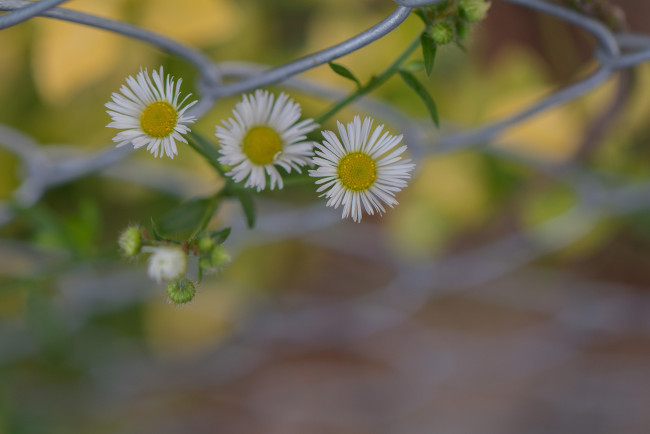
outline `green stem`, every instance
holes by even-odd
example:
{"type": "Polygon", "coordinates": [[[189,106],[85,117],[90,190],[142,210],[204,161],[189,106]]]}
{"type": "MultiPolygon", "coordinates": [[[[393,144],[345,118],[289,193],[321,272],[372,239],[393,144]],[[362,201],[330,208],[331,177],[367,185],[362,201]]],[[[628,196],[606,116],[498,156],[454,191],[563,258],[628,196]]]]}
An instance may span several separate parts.
{"type": "Polygon", "coordinates": [[[316,122],[321,125],[344,107],[358,99],[362,96],[377,88],[395,74],[408,57],[419,46],[420,40],[419,34],[391,65],[378,75],[370,79],[369,82],[335,104],[323,114],[316,119],[316,122]]]}
{"type": "Polygon", "coordinates": [[[205,159],[220,175],[224,176],[227,170],[217,161],[220,155],[216,146],[210,141],[197,132],[190,131],[188,135],[188,145],[191,147],[205,159]]]}
{"type": "Polygon", "coordinates": [[[215,212],[221,200],[226,193],[226,185],[223,188],[213,195],[208,204],[205,211],[199,224],[188,238],[188,242],[193,242],[198,236],[207,226],[215,212]]]}

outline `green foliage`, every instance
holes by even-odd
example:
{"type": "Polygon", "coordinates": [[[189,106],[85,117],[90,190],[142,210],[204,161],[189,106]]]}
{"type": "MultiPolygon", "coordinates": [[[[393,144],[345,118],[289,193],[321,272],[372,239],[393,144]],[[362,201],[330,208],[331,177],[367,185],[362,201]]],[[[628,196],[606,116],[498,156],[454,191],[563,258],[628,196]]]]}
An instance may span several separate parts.
{"type": "Polygon", "coordinates": [[[204,236],[210,239],[212,243],[217,245],[221,244],[226,241],[229,236],[231,232],[231,227],[227,227],[219,230],[209,231],[204,233],[204,236]]]}
{"type": "Polygon", "coordinates": [[[207,226],[219,203],[219,195],[212,196],[214,197],[191,200],[173,209],[156,221],[156,233],[165,238],[194,238],[207,226]]]}
{"type": "Polygon", "coordinates": [[[355,82],[358,88],[360,88],[361,84],[359,80],[354,75],[350,70],[342,65],[332,62],[327,63],[333,71],[337,74],[343,77],[355,82]]]}
{"type": "Polygon", "coordinates": [[[43,204],[39,204],[27,209],[17,210],[31,227],[34,241],[42,246],[69,251],[77,256],[83,256],[97,252],[98,242],[102,225],[102,220],[98,205],[93,199],[83,199],[79,202],[77,211],[73,213],[62,214],[43,204]]]}
{"type": "Polygon", "coordinates": [[[256,218],[255,206],[254,205],[253,196],[249,189],[239,188],[233,188],[229,191],[229,195],[238,199],[241,205],[249,228],[253,228],[255,224],[256,218]]]}
{"type": "Polygon", "coordinates": [[[377,88],[395,74],[399,70],[419,44],[419,36],[418,39],[414,40],[396,59],[391,65],[379,74],[372,77],[368,82],[346,97],[336,103],[324,113],[316,118],[316,122],[322,124],[342,109],[355,101],[362,96],[377,88]]]}
{"type": "Polygon", "coordinates": [[[191,130],[187,137],[188,144],[212,166],[220,175],[225,176],[226,169],[218,162],[218,158],[222,155],[218,151],[218,147],[211,141],[207,139],[200,134],[191,130]]]}
{"type": "Polygon", "coordinates": [[[465,21],[461,20],[457,20],[455,23],[455,29],[457,40],[456,38],[456,43],[459,44],[468,38],[471,28],[470,24],[465,21]]]}
{"type": "Polygon", "coordinates": [[[399,73],[402,78],[408,86],[416,92],[416,93],[425,104],[434,124],[439,128],[439,120],[436,106],[434,101],[426,89],[415,77],[415,76],[408,72],[400,69],[399,73]]]}
{"type": "Polygon", "coordinates": [[[426,32],[423,32],[420,38],[420,42],[422,49],[424,65],[427,76],[429,76],[433,70],[435,58],[437,50],[437,46],[430,34],[426,32]]]}

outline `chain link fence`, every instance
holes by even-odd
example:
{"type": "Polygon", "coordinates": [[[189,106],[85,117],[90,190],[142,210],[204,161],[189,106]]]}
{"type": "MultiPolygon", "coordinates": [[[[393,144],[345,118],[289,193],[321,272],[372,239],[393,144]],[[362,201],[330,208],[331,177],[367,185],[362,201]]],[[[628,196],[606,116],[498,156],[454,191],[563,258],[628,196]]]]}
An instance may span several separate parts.
{"type": "MultiPolygon", "coordinates": [[[[9,432],[104,432],[433,433],[647,432],[650,370],[650,302],[647,291],[648,242],[638,244],[638,285],[563,269],[556,257],[604,224],[647,213],[650,208],[650,181],[602,173],[588,158],[610,118],[620,115],[634,92],[626,89],[629,70],[650,59],[650,35],[613,32],[604,24],[559,4],[540,0],[499,0],[563,20],[591,35],[596,42],[591,73],[502,118],[469,130],[443,120],[441,129],[374,98],[361,99],[355,106],[393,124],[403,133],[422,177],[427,161],[466,151],[526,171],[528,179],[543,179],[566,190],[574,199],[570,207],[535,226],[489,228],[469,240],[428,259],[406,260],[387,245],[377,220],[357,225],[341,221],[338,214],[319,203],[296,204],[273,196],[258,199],[259,220],[254,230],[246,229],[235,207],[223,215],[234,225],[228,247],[236,259],[260,250],[269,263],[275,253],[290,259],[286,274],[309,269],[281,285],[293,289],[247,299],[247,284],[213,279],[188,308],[178,309],[156,323],[164,332],[156,339],[181,343],[177,354],[158,353],[114,323],[103,324],[98,318],[114,318],[148,303],[160,304],[161,293],[138,266],[109,262],[98,266],[79,260],[46,281],[54,294],[33,309],[60,320],[59,331],[10,315],[0,323],[0,361],[6,389],[0,424],[9,432]],[[503,133],[544,112],[598,90],[614,78],[622,90],[584,132],[576,157],[558,164],[506,150],[503,133]],[[183,322],[195,315],[208,318],[200,351],[183,348],[183,322]],[[48,357],[67,360],[63,369],[73,379],[55,380],[47,376],[48,357]],[[55,355],[35,329],[56,334],[67,356],[55,355]],[[33,422],[27,408],[39,414],[33,422]]],[[[345,96],[344,90],[298,74],[361,49],[397,29],[415,8],[435,1],[399,0],[392,15],[350,39],[281,66],[213,60],[188,46],[129,24],[58,7],[63,1],[0,0],[0,30],[39,16],[86,25],[144,41],[195,66],[200,78],[196,81],[200,99],[191,114],[200,118],[225,98],[271,84],[327,101],[345,96]]],[[[20,184],[9,201],[0,202],[0,224],[9,227],[53,188],[94,176],[151,189],[185,199],[205,180],[189,169],[128,158],[132,151],[110,145],[91,154],[70,146],[44,146],[26,132],[0,125],[0,146],[21,162],[20,184]]],[[[0,256],[29,264],[7,272],[4,284],[35,278],[67,256],[9,236],[0,242],[0,256]]],[[[524,184],[524,196],[535,193],[533,182],[524,184]]],[[[247,276],[259,270],[239,270],[247,276]]]]}

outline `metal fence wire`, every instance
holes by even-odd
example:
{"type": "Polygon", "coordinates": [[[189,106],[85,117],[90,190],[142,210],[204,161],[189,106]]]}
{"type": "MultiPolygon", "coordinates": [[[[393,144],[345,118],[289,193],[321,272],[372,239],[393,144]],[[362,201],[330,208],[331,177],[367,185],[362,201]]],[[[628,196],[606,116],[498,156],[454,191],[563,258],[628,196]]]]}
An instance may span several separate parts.
{"type": "MultiPolygon", "coordinates": [[[[506,117],[467,131],[443,121],[441,130],[370,97],[355,104],[401,128],[415,163],[464,150],[487,155],[550,178],[571,191],[576,199],[571,209],[535,227],[502,231],[498,237],[424,261],[406,262],[377,244],[378,225],[346,223],[320,203],[292,205],[269,199],[260,200],[259,223],[250,231],[233,218],[234,231],[228,245],[235,257],[252,248],[289,240],[322,249],[364,265],[349,271],[341,261],[331,260],[329,273],[349,273],[351,282],[373,282],[371,290],[322,299],[304,294],[278,294],[276,300],[259,302],[222,339],[187,358],[156,357],[124,336],[105,339],[93,320],[161,296],[158,290],[133,291],[133,287],[153,288],[142,269],[127,265],[99,271],[82,264],[57,276],[53,308],[90,355],[75,354],[75,369],[85,374],[62,391],[51,378],[30,382],[25,368],[15,368],[44,350],[24,322],[10,317],[0,322],[0,365],[9,375],[4,383],[14,407],[29,406],[55,420],[84,428],[80,432],[130,432],[405,433],[493,433],[598,432],[645,433],[650,425],[650,344],[650,300],[643,288],[544,268],[539,261],[575,243],[603,223],[650,210],[650,182],[615,179],[600,173],[581,158],[557,164],[526,157],[497,146],[502,133],[535,116],[601,88],[605,82],[650,59],[650,35],[613,32],[602,23],[555,3],[539,0],[498,0],[550,15],[590,34],[596,42],[593,72],[506,117]],[[449,312],[478,317],[465,330],[449,312]]],[[[234,61],[216,62],[201,52],[166,37],[126,23],[59,7],[65,0],[0,0],[0,30],[39,16],[72,22],[141,40],[190,63],[197,69],[199,101],[190,112],[199,119],[224,98],[273,84],[325,99],[340,98],[344,91],[298,75],[365,47],[396,29],[418,7],[440,1],[397,0],[394,12],[372,27],[341,43],[277,67],[234,61]]],[[[191,193],[195,175],[181,168],[159,167],[127,159],[131,150],[110,146],[93,153],[42,145],[25,132],[0,125],[0,146],[21,161],[21,181],[11,200],[0,202],[0,227],[19,219],[18,209],[36,205],[51,188],[93,175],[129,181],[184,198],[191,193]]],[[[44,252],[25,242],[0,240],[1,257],[23,256],[37,264],[49,263],[58,253],[44,252]]],[[[215,310],[205,290],[193,303],[215,310]]],[[[621,112],[622,103],[614,101],[607,110],[621,112]]]]}

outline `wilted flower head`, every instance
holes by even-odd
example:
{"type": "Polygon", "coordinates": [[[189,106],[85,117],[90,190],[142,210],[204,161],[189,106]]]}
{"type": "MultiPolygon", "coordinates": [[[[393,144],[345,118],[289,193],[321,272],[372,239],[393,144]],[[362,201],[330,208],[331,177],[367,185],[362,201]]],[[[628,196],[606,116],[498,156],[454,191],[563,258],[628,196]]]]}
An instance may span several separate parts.
{"type": "Polygon", "coordinates": [[[148,266],[148,274],[154,280],[159,283],[163,281],[169,281],[181,278],[185,274],[187,267],[187,255],[180,247],[172,246],[156,246],[154,247],[144,247],[144,251],[152,253],[149,259],[148,266]]]}

